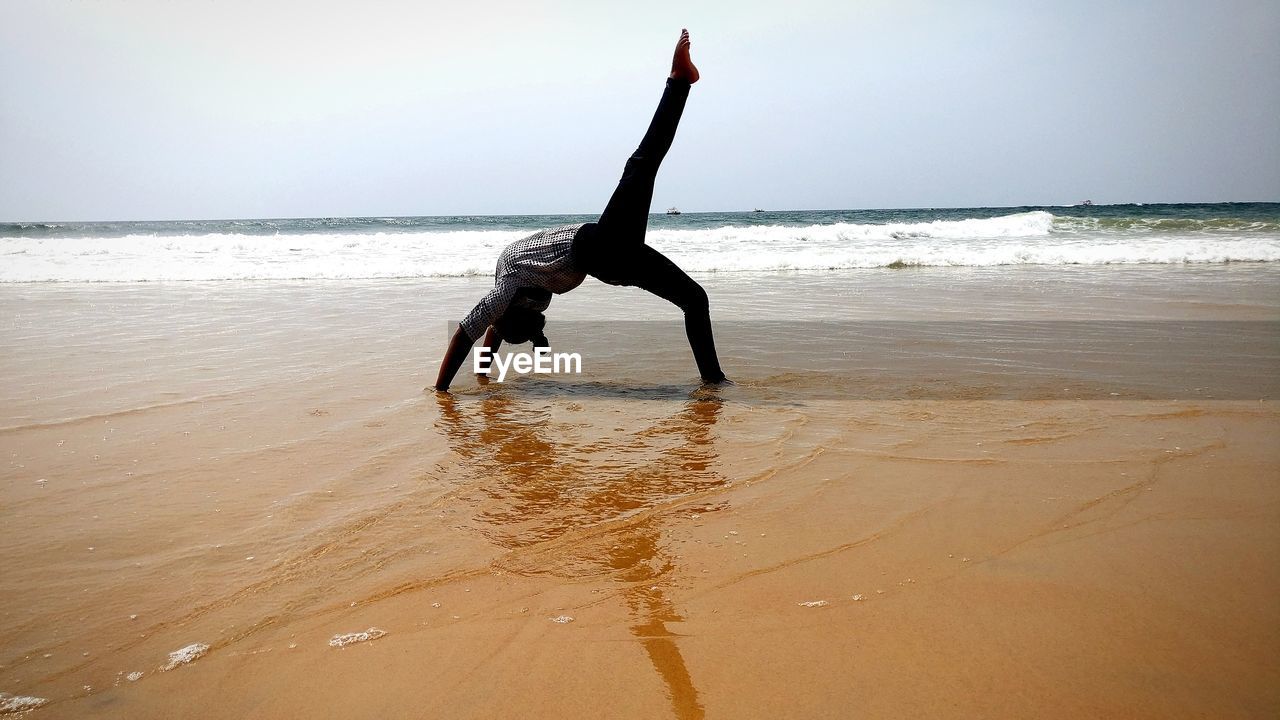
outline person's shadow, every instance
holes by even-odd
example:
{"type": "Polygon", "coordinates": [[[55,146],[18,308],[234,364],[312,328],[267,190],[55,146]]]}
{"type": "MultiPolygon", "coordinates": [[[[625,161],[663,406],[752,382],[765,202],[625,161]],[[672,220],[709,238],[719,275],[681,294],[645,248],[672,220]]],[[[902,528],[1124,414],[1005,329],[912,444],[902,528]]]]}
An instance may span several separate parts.
{"type": "Polygon", "coordinates": [[[629,627],[668,689],[673,709],[678,718],[702,718],[705,712],[670,624],[684,621],[665,589],[675,568],[675,558],[663,544],[663,511],[675,503],[710,494],[727,483],[715,469],[718,458],[713,430],[722,407],[717,398],[686,400],[673,415],[654,417],[642,431],[617,438],[623,427],[610,434],[577,419],[562,403],[553,408],[502,388],[485,390],[477,400],[438,395],[440,415],[437,425],[448,435],[453,451],[480,476],[479,486],[485,497],[475,517],[486,538],[510,552],[505,568],[521,575],[610,578],[623,586],[622,595],[633,621],[629,627]]]}

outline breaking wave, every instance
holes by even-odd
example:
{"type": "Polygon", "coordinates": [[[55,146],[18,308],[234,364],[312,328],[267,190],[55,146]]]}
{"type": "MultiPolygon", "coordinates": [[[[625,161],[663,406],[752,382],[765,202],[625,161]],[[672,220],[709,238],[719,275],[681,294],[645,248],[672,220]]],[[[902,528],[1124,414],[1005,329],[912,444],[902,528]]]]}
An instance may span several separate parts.
{"type": "MultiPolygon", "coordinates": [[[[691,273],[806,271],[923,266],[1162,264],[1280,261],[1280,226],[1272,222],[1229,219],[1059,217],[1042,209],[984,218],[869,223],[835,222],[799,226],[729,224],[716,227],[650,229],[647,241],[691,273]]],[[[220,232],[201,234],[131,234],[113,237],[0,237],[0,282],[111,282],[455,277],[492,274],[498,254],[506,244],[532,232],[527,229],[473,229],[409,232],[372,232],[344,229],[333,232],[262,234],[220,232]]]]}

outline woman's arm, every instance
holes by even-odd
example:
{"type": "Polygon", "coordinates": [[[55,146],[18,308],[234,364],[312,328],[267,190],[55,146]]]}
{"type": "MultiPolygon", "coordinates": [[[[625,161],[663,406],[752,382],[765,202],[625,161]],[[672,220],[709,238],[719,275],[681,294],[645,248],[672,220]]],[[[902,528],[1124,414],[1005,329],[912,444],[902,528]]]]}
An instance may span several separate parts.
{"type": "Polygon", "coordinates": [[[441,392],[447,392],[449,386],[465,360],[470,349],[479,337],[487,331],[492,332],[492,324],[498,320],[509,306],[518,288],[514,282],[498,277],[495,281],[495,286],[460,323],[458,328],[451,340],[441,365],[435,389],[441,392]]]}
{"type": "Polygon", "coordinates": [[[467,357],[468,353],[475,341],[467,333],[460,325],[452,338],[441,364],[435,388],[439,392],[447,392],[450,384],[467,357]]]}

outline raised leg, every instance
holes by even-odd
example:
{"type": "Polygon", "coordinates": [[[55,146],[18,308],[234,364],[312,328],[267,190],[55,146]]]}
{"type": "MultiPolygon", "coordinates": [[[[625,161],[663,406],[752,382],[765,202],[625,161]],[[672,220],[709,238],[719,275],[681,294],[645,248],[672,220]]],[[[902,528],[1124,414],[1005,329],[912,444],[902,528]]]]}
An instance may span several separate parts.
{"type": "Polygon", "coordinates": [[[616,246],[631,246],[643,244],[657,172],[673,141],[689,92],[689,85],[677,79],[668,79],[661,99],[649,126],[639,145],[626,162],[623,175],[597,223],[597,236],[600,243],[616,246]]]}
{"type": "Polygon", "coordinates": [[[649,126],[638,147],[626,162],[623,175],[598,222],[594,239],[599,243],[622,246],[643,244],[656,174],[673,141],[689,93],[690,85],[699,79],[699,74],[690,57],[690,41],[687,30],[682,30],[673,56],[672,69],[661,99],[649,126]]]}

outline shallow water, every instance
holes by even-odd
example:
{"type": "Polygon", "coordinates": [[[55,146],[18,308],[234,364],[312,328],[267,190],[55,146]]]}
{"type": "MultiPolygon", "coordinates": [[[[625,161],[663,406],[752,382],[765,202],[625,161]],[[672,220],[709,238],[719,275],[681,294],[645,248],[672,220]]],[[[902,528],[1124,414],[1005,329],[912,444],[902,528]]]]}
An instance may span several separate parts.
{"type": "MultiPolygon", "coordinates": [[[[1265,380],[1274,363],[1274,322],[1280,319],[1280,269],[1267,265],[1034,268],[930,268],[706,277],[724,366],[744,384],[778,385],[806,377],[814,383],[842,382],[853,376],[871,397],[899,397],[924,374],[962,388],[989,382],[1002,363],[1007,369],[993,396],[1011,397],[1061,376],[1076,381],[1106,380],[1106,373],[1087,371],[1131,335],[1148,339],[1127,366],[1112,362],[1130,376],[1144,372],[1143,360],[1180,373],[1217,373],[1219,398],[1250,395],[1229,378],[1265,380]],[[1092,336],[1096,348],[1088,363],[1044,357],[1064,345],[1085,352],[1092,336]]],[[[459,278],[426,280],[1,285],[0,369],[8,387],[0,422],[4,426],[51,422],[220,397],[290,383],[317,389],[330,387],[351,372],[430,384],[450,326],[486,291],[488,280],[459,278]]],[[[635,288],[614,288],[592,281],[553,302],[546,329],[556,351],[582,353],[584,374],[561,380],[652,388],[650,393],[677,395],[696,378],[677,309],[635,288]]],[[[1189,377],[1145,387],[1132,379],[1104,392],[1164,394],[1201,387],[1189,377]]],[[[1264,382],[1259,398],[1275,392],[1264,382]]],[[[589,392],[590,384],[567,391],[589,392]]]]}
{"type": "MultiPolygon", "coordinates": [[[[707,558],[672,542],[673,519],[715,514],[727,508],[727,493],[749,491],[773,498],[765,507],[787,508],[793,493],[819,490],[831,475],[805,468],[845,454],[903,464],[907,476],[934,483],[932,469],[986,467],[988,450],[1063,460],[1085,451],[1101,463],[1132,463],[1159,446],[1149,420],[1124,420],[1125,403],[1049,406],[1043,400],[1275,399],[1280,272],[1267,264],[1162,267],[889,269],[706,278],[724,364],[739,384],[699,390],[676,310],[637,291],[591,283],[553,303],[548,331],[557,349],[581,349],[584,374],[478,385],[463,373],[451,398],[427,394],[449,327],[488,285],[480,280],[0,285],[0,368],[6,380],[0,431],[0,597],[0,685],[6,692],[56,699],[108,696],[130,672],[144,672],[141,689],[175,649],[206,642],[212,658],[259,651],[263,639],[320,627],[324,640],[371,626],[349,613],[414,596],[499,576],[621,588],[629,625],[673,695],[688,701],[693,684],[678,645],[662,630],[685,615],[673,599],[701,575],[707,558]],[[1133,434],[1108,438],[1111,426],[1133,434]]],[[[1186,433],[1169,439],[1169,452],[1210,452],[1212,443],[1186,433]]],[[[760,569],[728,564],[711,572],[721,584],[760,569]]],[[[895,493],[924,492],[927,484],[867,496],[893,508],[895,493]]]]}

